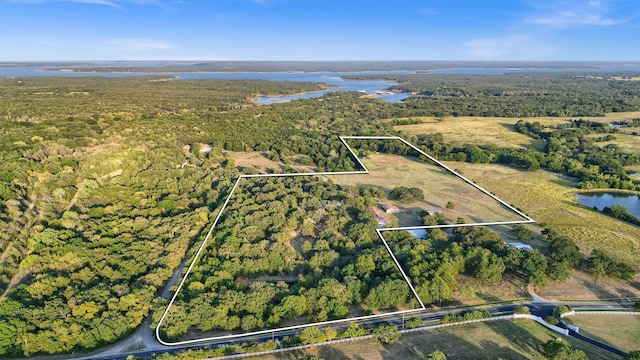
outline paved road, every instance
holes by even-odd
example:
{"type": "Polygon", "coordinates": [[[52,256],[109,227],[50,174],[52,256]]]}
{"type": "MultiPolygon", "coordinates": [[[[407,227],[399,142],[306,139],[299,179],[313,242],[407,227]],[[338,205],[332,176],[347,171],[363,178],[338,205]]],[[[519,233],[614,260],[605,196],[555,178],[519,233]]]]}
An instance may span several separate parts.
{"type": "MultiPolygon", "coordinates": [[[[165,353],[176,353],[191,349],[208,348],[255,341],[263,342],[271,339],[281,341],[286,336],[291,336],[297,334],[299,330],[280,331],[262,335],[247,337],[234,341],[213,341],[177,346],[166,346],[159,344],[155,338],[154,333],[146,322],[133,335],[108,349],[92,353],[90,356],[82,355],[71,356],[67,355],[65,358],[107,360],[124,360],[129,355],[134,355],[139,358],[150,359],[152,354],[165,353]]],[[[513,313],[515,306],[525,305],[529,307],[532,314],[543,318],[551,314],[560,303],[527,302],[520,304],[512,304],[483,307],[493,315],[513,313]]],[[[576,310],[616,310],[627,311],[633,308],[633,303],[627,302],[565,302],[561,304],[570,306],[576,310]]],[[[438,311],[427,310],[406,316],[405,320],[412,316],[419,316],[425,323],[438,321],[451,311],[460,311],[461,308],[438,311]]],[[[395,315],[387,318],[381,318],[360,322],[364,326],[374,326],[384,323],[391,323],[401,327],[403,322],[402,316],[395,315]]],[[[581,334],[576,334],[578,338],[617,354],[623,353],[619,350],[591,339],[586,339],[581,334]]],[[[349,325],[347,324],[331,326],[337,330],[342,330],[349,325]]],[[[41,357],[45,359],[54,359],[51,357],[41,357]]]]}
{"type": "Polygon", "coordinates": [[[589,343],[593,345],[601,348],[618,355],[623,357],[627,355],[628,354],[624,352],[619,349],[595,340],[584,336],[578,333],[571,330],[569,330],[569,335],[576,338],[589,343]]]}

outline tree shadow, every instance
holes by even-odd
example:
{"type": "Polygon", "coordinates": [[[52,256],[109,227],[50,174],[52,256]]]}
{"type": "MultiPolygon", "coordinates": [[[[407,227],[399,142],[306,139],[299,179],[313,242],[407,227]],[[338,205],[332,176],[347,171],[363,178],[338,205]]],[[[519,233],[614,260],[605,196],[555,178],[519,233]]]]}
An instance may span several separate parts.
{"type": "Polygon", "coordinates": [[[306,355],[306,354],[307,353],[301,350],[294,350],[290,351],[283,352],[277,353],[272,355],[278,360],[296,360],[302,358],[306,355]]]}
{"type": "Polygon", "coordinates": [[[359,357],[350,357],[346,355],[340,350],[333,347],[327,346],[320,346],[317,353],[319,357],[327,360],[339,360],[358,359],[362,359],[359,357]]]}
{"type": "Polygon", "coordinates": [[[619,296],[605,289],[604,287],[600,286],[600,282],[607,281],[607,278],[600,278],[596,280],[591,279],[583,281],[583,285],[593,293],[597,298],[602,300],[609,299],[618,298],[619,296]]]}
{"type": "Polygon", "coordinates": [[[639,296],[638,295],[638,294],[625,288],[620,287],[616,287],[616,289],[615,289],[620,295],[620,297],[627,299],[634,299],[639,296]]]}
{"type": "MultiPolygon", "coordinates": [[[[428,355],[437,350],[441,351],[450,359],[494,359],[498,358],[511,359],[523,359],[527,357],[510,347],[501,345],[491,340],[491,331],[486,331],[483,329],[477,332],[473,331],[469,333],[467,338],[456,334],[460,328],[455,327],[450,330],[443,330],[420,332],[402,335],[400,343],[385,346],[380,353],[383,359],[425,359],[428,355]],[[478,339],[474,343],[472,339],[478,339]]],[[[481,325],[467,325],[470,326],[478,326],[487,327],[486,323],[481,325]]],[[[499,335],[506,337],[503,333],[499,335]]]]}
{"type": "Polygon", "coordinates": [[[500,354],[499,358],[504,359],[526,359],[528,358],[512,349],[504,346],[500,346],[500,345],[492,341],[486,340],[482,340],[480,343],[480,347],[484,349],[484,351],[490,354],[500,354]]]}
{"type": "MultiPolygon", "coordinates": [[[[535,148],[535,149],[540,151],[544,150],[544,147],[545,143],[543,140],[539,139],[530,138],[529,142],[519,144],[517,144],[526,148],[535,148]]],[[[517,133],[515,126],[515,122],[514,124],[500,122],[497,124],[507,129],[512,132],[517,133]]],[[[521,134],[525,136],[527,135],[525,134],[521,134]]]]}
{"type": "MultiPolygon", "coordinates": [[[[515,347],[521,349],[524,353],[528,354],[537,352],[538,353],[542,351],[542,341],[533,336],[529,331],[525,329],[516,322],[510,321],[504,321],[498,326],[490,326],[493,325],[497,325],[499,324],[492,324],[488,326],[493,332],[501,336],[510,340],[515,347]]],[[[532,324],[535,326],[540,326],[536,324],[532,324]]]]}
{"type": "Polygon", "coordinates": [[[497,302],[502,300],[500,298],[487,293],[480,292],[476,292],[476,295],[478,298],[487,302],[497,302]]]}

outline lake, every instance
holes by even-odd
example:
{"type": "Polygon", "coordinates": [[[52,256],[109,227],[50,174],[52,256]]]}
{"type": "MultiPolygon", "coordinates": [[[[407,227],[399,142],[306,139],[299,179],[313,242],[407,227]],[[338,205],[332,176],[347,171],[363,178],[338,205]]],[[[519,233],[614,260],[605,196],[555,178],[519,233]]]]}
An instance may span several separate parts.
{"type": "Polygon", "coordinates": [[[378,94],[376,92],[398,84],[394,82],[377,80],[344,80],[342,76],[359,75],[396,74],[413,74],[413,71],[393,71],[335,72],[174,72],[170,73],[136,72],[107,72],[103,73],[97,72],[74,72],[70,69],[58,70],[52,70],[45,67],[35,67],[0,67],[0,77],[51,77],[55,76],[68,77],[90,77],[94,76],[109,77],[152,76],[173,76],[179,79],[214,79],[237,80],[256,80],[304,82],[314,82],[327,84],[332,87],[325,90],[300,94],[281,96],[267,96],[256,99],[255,103],[266,104],[280,103],[298,99],[319,97],[327,92],[350,91],[359,91],[379,98],[389,102],[399,102],[411,96],[406,93],[378,94]]]}
{"type": "Polygon", "coordinates": [[[595,207],[599,210],[602,210],[605,206],[610,208],[615,205],[624,205],[629,213],[640,218],[640,198],[638,195],[619,193],[611,193],[605,192],[603,193],[582,193],[576,195],[579,203],[589,207],[595,207]]]}
{"type": "MultiPolygon", "coordinates": [[[[256,99],[255,102],[261,104],[269,104],[287,102],[297,99],[303,99],[319,97],[327,92],[350,91],[359,91],[379,98],[389,102],[400,102],[411,96],[406,93],[376,93],[398,84],[394,82],[378,80],[345,80],[342,76],[357,75],[408,74],[416,74],[414,70],[384,71],[334,72],[320,71],[316,72],[178,72],[73,72],[73,68],[79,66],[98,66],[94,64],[83,64],[77,65],[71,64],[66,68],[61,69],[60,65],[54,66],[37,65],[29,66],[4,66],[0,65],[0,77],[50,77],[54,76],[69,77],[90,77],[94,76],[107,77],[152,76],[173,76],[179,79],[208,79],[289,81],[298,82],[313,82],[324,83],[333,87],[326,90],[300,94],[281,96],[267,96],[256,99]]],[[[640,65],[626,66],[601,66],[570,68],[467,68],[463,67],[426,71],[432,74],[461,74],[498,75],[510,73],[578,72],[592,72],[640,71],[640,65]]],[[[103,66],[140,66],[144,67],[173,66],[185,65],[179,62],[173,63],[145,62],[118,62],[114,63],[104,63],[103,66]]]]}

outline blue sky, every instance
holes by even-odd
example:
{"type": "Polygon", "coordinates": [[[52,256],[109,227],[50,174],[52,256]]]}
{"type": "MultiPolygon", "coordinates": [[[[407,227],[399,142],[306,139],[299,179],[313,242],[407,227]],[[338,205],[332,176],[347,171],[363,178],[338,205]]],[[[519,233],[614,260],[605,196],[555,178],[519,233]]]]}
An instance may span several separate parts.
{"type": "Polygon", "coordinates": [[[0,0],[0,61],[95,60],[571,60],[640,61],[640,0],[392,0],[0,0]]]}

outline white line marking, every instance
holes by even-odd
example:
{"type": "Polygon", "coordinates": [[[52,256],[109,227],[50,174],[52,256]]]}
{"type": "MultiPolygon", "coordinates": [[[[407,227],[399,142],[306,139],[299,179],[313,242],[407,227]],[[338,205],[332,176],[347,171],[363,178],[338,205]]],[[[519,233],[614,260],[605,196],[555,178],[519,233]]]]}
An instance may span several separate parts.
{"type": "Polygon", "coordinates": [[[168,346],[182,345],[203,342],[225,340],[248,336],[258,335],[296,329],[300,329],[312,326],[321,326],[345,322],[371,319],[416,312],[427,309],[381,233],[384,231],[461,227],[464,226],[483,226],[528,223],[536,222],[529,217],[476,184],[456,172],[420,149],[400,137],[394,136],[339,136],[340,140],[346,147],[363,171],[327,172],[303,173],[271,174],[240,175],[232,188],[201,245],[195,255],[192,261],[157,325],[155,331],[156,337],[159,343],[168,346]],[[196,262],[211,236],[213,231],[232,196],[243,178],[275,177],[340,175],[369,174],[369,171],[346,141],[348,139],[377,140],[399,140],[456,176],[463,180],[517,214],[527,220],[515,221],[445,225],[404,227],[376,229],[376,232],[391,256],[422,308],[399,311],[389,313],[363,316],[346,319],[342,319],[264,330],[248,333],[230,335],[174,342],[166,342],[161,339],[159,330],[196,262]]]}

